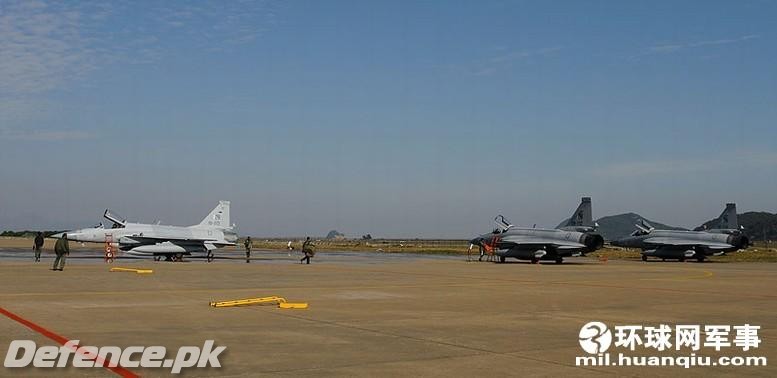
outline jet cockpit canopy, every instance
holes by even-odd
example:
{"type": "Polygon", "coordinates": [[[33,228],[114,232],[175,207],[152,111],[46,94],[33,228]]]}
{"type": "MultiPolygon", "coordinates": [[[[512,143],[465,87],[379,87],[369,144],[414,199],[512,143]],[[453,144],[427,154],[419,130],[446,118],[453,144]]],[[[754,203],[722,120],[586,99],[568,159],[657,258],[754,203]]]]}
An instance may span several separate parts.
{"type": "Polygon", "coordinates": [[[514,227],[503,215],[499,215],[493,219],[497,227],[494,231],[495,234],[507,232],[510,228],[514,227]]]}
{"type": "Polygon", "coordinates": [[[108,209],[106,209],[104,213],[104,217],[114,223],[113,224],[111,228],[115,229],[116,228],[124,228],[126,224],[126,219],[122,217],[115,213],[113,213],[108,209]]]}

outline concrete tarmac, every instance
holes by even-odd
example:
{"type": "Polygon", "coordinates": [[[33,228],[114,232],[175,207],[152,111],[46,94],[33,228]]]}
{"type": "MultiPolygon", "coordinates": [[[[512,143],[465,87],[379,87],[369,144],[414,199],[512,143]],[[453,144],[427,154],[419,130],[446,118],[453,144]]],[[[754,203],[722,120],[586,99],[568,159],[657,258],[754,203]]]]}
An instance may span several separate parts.
{"type": "MultiPolygon", "coordinates": [[[[51,271],[51,252],[37,265],[19,251],[0,251],[0,307],[68,339],[81,340],[81,345],[114,346],[166,346],[169,358],[180,346],[200,346],[209,338],[228,349],[220,356],[221,368],[183,370],[185,376],[587,376],[616,375],[651,376],[777,376],[775,367],[575,367],[575,356],[588,356],[578,344],[579,327],[593,320],[618,325],[759,325],[760,347],[746,352],[733,346],[718,353],[708,347],[694,353],[699,356],[765,356],[771,364],[777,363],[777,264],[614,261],[604,263],[588,258],[571,258],[561,265],[546,263],[535,265],[519,262],[503,264],[467,262],[466,258],[366,253],[318,253],[310,265],[299,265],[300,253],[254,251],[250,265],[240,258],[240,252],[230,252],[232,257],[209,263],[199,260],[181,263],[154,262],[149,259],[121,259],[106,265],[96,251],[69,260],[64,272],[51,271]],[[292,302],[309,302],[308,310],[283,310],[271,305],[234,308],[211,308],[209,301],[268,296],[279,295],[292,302]],[[154,274],[110,273],[109,267],[153,268],[154,274]]],[[[0,357],[5,358],[10,341],[26,338],[44,346],[56,343],[16,321],[0,315],[0,357]]],[[[47,369],[43,368],[1,368],[0,375],[43,376],[113,376],[113,372],[100,368],[47,369]]],[[[689,356],[691,350],[658,352],[638,345],[636,352],[613,346],[608,352],[632,355],[689,356]]],[[[145,376],[167,376],[169,368],[130,368],[132,372],[145,376]]]]}

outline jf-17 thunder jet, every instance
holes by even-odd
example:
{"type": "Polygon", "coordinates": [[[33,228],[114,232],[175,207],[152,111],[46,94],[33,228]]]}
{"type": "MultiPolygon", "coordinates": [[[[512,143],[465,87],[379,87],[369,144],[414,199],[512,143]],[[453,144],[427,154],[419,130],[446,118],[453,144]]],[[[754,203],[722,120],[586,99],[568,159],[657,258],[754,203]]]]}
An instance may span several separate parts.
{"type": "Polygon", "coordinates": [[[597,225],[592,220],[591,197],[583,197],[582,202],[565,225],[557,229],[526,228],[516,227],[508,222],[501,214],[494,219],[497,228],[490,233],[481,235],[470,241],[472,245],[476,245],[488,252],[496,255],[502,263],[509,257],[526,260],[537,263],[541,260],[548,260],[562,263],[564,257],[580,255],[597,250],[603,246],[603,237],[596,232],[597,225]]]}
{"type": "Polygon", "coordinates": [[[716,256],[746,248],[750,245],[750,241],[738,224],[736,205],[728,202],[724,211],[717,219],[713,228],[697,231],[657,230],[648,224],[644,220],[636,225],[637,229],[631,236],[610,242],[616,246],[630,248],[641,248],[642,261],[647,261],[648,257],[654,257],[664,259],[676,259],[680,261],[693,258],[700,262],[704,261],[709,256],[716,256]]]}
{"type": "Polygon", "coordinates": [[[230,224],[230,201],[221,201],[199,224],[186,227],[155,224],[132,223],[106,210],[103,217],[113,223],[111,227],[107,228],[102,224],[95,227],[69,231],[51,237],[61,237],[64,233],[68,240],[80,242],[110,243],[112,247],[131,255],[142,256],[153,256],[157,261],[164,257],[168,261],[182,261],[184,255],[205,255],[210,262],[213,258],[213,251],[222,247],[235,245],[237,238],[235,226],[230,224]]]}

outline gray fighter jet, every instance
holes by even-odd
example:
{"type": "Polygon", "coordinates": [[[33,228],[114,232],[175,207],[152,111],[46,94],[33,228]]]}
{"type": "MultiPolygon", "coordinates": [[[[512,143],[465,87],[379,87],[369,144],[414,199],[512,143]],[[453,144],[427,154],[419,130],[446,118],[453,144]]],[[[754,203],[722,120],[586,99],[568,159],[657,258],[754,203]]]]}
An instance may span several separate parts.
{"type": "Polygon", "coordinates": [[[648,257],[655,257],[663,259],[675,259],[682,261],[693,258],[700,262],[704,261],[709,256],[715,256],[747,248],[751,243],[738,224],[735,204],[729,203],[724,211],[718,218],[714,229],[697,231],[656,230],[644,221],[636,225],[637,229],[631,236],[612,241],[612,245],[629,248],[641,248],[642,260],[647,261],[648,257]]]}
{"type": "MultiPolygon", "coordinates": [[[[102,224],[95,227],[82,229],[66,232],[68,240],[80,242],[109,243],[114,247],[130,255],[151,256],[158,260],[164,257],[168,260],[181,261],[184,255],[192,255],[196,254],[205,255],[209,261],[213,259],[213,251],[222,247],[235,245],[237,238],[235,226],[230,224],[230,201],[221,201],[199,224],[186,227],[153,224],[131,223],[106,209],[103,216],[113,224],[109,229],[102,224]]],[[[62,233],[51,236],[56,238],[61,237],[62,233]]]]}
{"type": "Polygon", "coordinates": [[[505,262],[506,258],[510,257],[518,259],[529,260],[533,263],[537,263],[541,260],[550,260],[561,264],[564,257],[579,255],[594,251],[602,247],[604,238],[596,232],[596,225],[592,220],[591,201],[590,197],[583,197],[581,203],[567,223],[562,227],[558,229],[524,228],[512,226],[501,214],[494,219],[497,227],[493,232],[481,235],[471,240],[471,245],[476,245],[485,250],[498,256],[500,262],[505,262]]]}

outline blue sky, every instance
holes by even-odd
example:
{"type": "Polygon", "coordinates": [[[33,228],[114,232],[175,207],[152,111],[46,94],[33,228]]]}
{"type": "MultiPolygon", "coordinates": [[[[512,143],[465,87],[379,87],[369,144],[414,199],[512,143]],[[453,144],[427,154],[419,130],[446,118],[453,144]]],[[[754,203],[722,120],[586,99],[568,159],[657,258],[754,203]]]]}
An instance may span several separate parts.
{"type": "Polygon", "coordinates": [[[0,229],[69,228],[97,223],[106,206],[134,220],[182,224],[197,223],[221,198],[233,201],[232,217],[244,235],[321,235],[334,228],[354,237],[365,233],[389,237],[466,237],[490,228],[490,220],[500,212],[517,224],[553,226],[573,211],[582,195],[593,196],[595,217],[631,211],[662,222],[691,227],[719,214],[725,202],[736,201],[740,211],[777,211],[777,4],[771,1],[730,2],[502,1],[390,1],[72,2],[2,1],[0,11],[0,229]]]}

